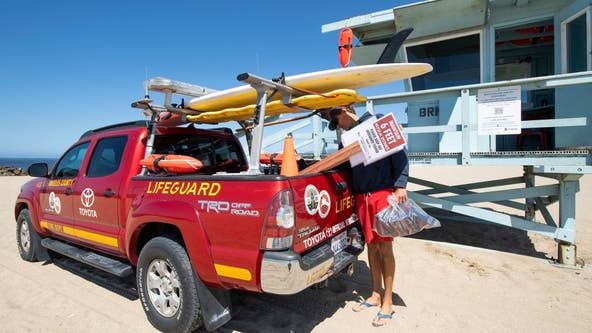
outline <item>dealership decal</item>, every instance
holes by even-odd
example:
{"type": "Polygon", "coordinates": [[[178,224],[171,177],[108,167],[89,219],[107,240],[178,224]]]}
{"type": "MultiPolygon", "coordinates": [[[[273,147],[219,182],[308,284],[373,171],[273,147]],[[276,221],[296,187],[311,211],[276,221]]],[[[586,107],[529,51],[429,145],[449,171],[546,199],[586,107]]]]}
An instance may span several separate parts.
{"type": "Polygon", "coordinates": [[[331,227],[329,227],[309,238],[302,241],[306,249],[313,247],[337,234],[346,228],[346,222],[341,222],[331,227]]]}
{"type": "Polygon", "coordinates": [[[310,227],[305,227],[301,228],[298,230],[297,235],[299,239],[307,236],[316,231],[320,229],[321,228],[317,225],[310,227]]]}

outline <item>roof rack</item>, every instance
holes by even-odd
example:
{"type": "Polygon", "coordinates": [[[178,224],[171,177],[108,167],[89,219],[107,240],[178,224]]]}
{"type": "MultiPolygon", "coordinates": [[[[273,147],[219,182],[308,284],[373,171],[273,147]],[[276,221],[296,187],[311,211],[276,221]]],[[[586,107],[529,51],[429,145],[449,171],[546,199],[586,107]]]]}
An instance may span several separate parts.
{"type": "Polygon", "coordinates": [[[163,112],[169,112],[179,114],[184,117],[186,112],[194,112],[193,110],[185,109],[183,100],[180,105],[171,103],[173,95],[185,96],[194,98],[199,97],[216,92],[217,90],[184,82],[161,77],[155,77],[145,81],[145,98],[134,102],[130,105],[134,108],[143,109],[146,116],[150,116],[154,113],[163,112]],[[149,91],[159,92],[164,94],[164,102],[162,106],[152,105],[153,100],[149,96],[149,91]]]}
{"type": "Polygon", "coordinates": [[[155,77],[146,81],[146,90],[164,93],[165,94],[174,94],[187,96],[194,97],[200,97],[204,95],[212,93],[218,91],[213,89],[192,84],[174,80],[161,77],[155,77]]]}
{"type": "Polygon", "coordinates": [[[114,130],[119,129],[131,128],[142,127],[147,127],[148,125],[148,121],[146,120],[138,120],[140,121],[127,122],[115,124],[95,129],[91,130],[88,131],[81,135],[80,139],[81,139],[90,135],[102,132],[114,130]]]}

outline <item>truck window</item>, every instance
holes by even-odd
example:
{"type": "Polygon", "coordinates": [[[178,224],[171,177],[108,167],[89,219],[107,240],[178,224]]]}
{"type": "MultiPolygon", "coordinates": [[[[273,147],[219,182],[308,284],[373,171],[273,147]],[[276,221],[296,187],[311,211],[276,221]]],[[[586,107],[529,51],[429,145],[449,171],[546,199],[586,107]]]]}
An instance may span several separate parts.
{"type": "Polygon", "coordinates": [[[73,147],[64,154],[54,169],[54,171],[52,174],[52,178],[73,178],[77,176],[81,165],[88,148],[90,142],[86,142],[73,147]]]}
{"type": "Polygon", "coordinates": [[[90,160],[87,172],[87,177],[100,177],[109,175],[115,173],[119,168],[124,149],[127,142],[127,136],[120,136],[116,137],[112,137],[100,139],[95,147],[90,160]]]}
{"type": "Polygon", "coordinates": [[[154,154],[164,154],[185,155],[193,157],[201,161],[203,165],[202,169],[197,173],[212,173],[220,171],[233,172],[238,172],[248,169],[247,164],[242,153],[242,149],[237,142],[225,138],[202,135],[186,136],[188,135],[160,135],[155,139],[154,150],[154,154]]]}

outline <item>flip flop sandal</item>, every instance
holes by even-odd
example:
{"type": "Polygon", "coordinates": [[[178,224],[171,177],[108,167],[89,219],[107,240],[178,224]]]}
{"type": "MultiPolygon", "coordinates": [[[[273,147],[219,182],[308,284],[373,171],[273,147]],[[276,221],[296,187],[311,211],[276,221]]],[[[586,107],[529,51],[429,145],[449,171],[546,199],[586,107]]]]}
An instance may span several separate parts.
{"type": "Polygon", "coordinates": [[[392,312],[389,314],[384,314],[380,312],[379,311],[375,319],[372,323],[373,326],[375,327],[379,327],[386,326],[388,322],[381,322],[379,321],[384,320],[386,319],[391,320],[394,312],[392,312]]]}
{"type": "Polygon", "coordinates": [[[360,312],[372,307],[377,306],[377,305],[369,303],[365,301],[363,301],[358,303],[351,309],[355,312],[360,312]]]}

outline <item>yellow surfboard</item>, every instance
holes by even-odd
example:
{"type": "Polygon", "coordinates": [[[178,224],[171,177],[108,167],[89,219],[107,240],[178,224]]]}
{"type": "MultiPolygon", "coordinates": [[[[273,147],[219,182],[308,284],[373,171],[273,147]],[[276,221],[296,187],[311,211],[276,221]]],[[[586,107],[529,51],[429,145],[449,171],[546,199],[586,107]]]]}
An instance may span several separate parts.
{"type": "MultiPolygon", "coordinates": [[[[413,77],[424,74],[432,70],[432,65],[421,63],[388,63],[341,68],[308,73],[286,77],[285,84],[295,88],[307,90],[322,94],[339,89],[357,89],[413,77]]],[[[216,92],[193,99],[187,104],[188,108],[201,112],[208,111],[218,111],[233,108],[241,108],[247,105],[252,105],[256,104],[257,93],[249,84],[238,87],[216,92]]],[[[282,97],[277,93],[274,100],[278,100],[282,97]]]]}
{"type": "MultiPolygon", "coordinates": [[[[349,89],[341,89],[323,93],[323,95],[306,95],[299,97],[293,98],[289,107],[278,100],[266,104],[265,116],[273,116],[285,113],[296,112],[302,111],[302,109],[314,110],[318,109],[329,108],[334,106],[347,105],[366,101],[366,97],[360,97],[356,91],[349,89]]],[[[256,105],[252,104],[243,107],[233,108],[228,108],[218,111],[208,111],[193,115],[187,115],[186,119],[191,122],[210,123],[216,123],[228,121],[246,120],[253,117],[256,105]]]]}

